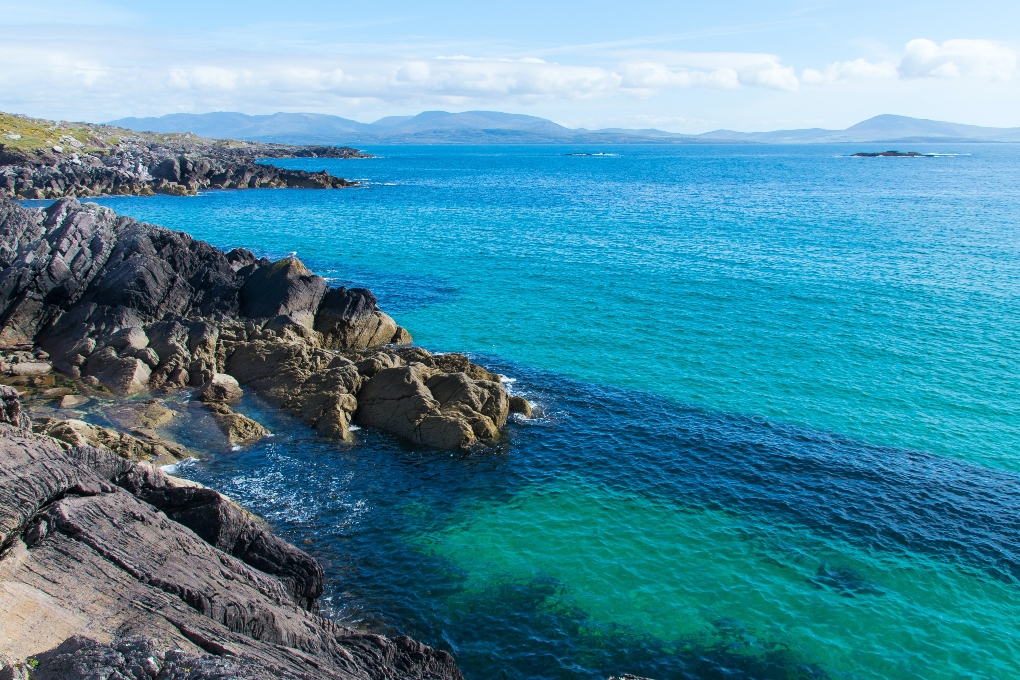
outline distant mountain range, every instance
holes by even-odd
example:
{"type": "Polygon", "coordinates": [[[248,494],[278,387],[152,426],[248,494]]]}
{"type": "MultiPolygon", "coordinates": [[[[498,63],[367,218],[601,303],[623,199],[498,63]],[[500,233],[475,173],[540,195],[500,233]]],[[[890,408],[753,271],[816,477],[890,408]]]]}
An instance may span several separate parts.
{"type": "Polygon", "coordinates": [[[455,113],[429,111],[413,116],[390,116],[368,124],[326,114],[284,113],[251,116],[239,113],[174,114],[149,118],[122,118],[109,124],[137,131],[160,132],[189,132],[205,137],[294,144],[500,144],[633,143],[761,143],[767,144],[834,143],[1004,142],[1020,142],[1020,128],[991,128],[891,115],[879,115],[843,130],[830,130],[818,128],[749,133],[721,130],[695,135],[687,135],[651,129],[570,129],[540,117],[487,111],[455,113]]]}

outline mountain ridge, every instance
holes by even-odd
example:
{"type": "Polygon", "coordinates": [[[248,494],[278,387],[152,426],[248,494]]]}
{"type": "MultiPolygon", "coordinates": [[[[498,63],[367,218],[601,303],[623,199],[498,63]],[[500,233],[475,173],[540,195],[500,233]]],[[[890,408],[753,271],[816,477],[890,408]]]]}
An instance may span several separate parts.
{"type": "Polygon", "coordinates": [[[613,143],[755,143],[759,144],[824,143],[1020,142],[1020,128],[994,128],[886,114],[873,117],[842,130],[815,128],[752,132],[742,132],[722,129],[695,135],[648,129],[609,128],[594,130],[568,128],[541,117],[492,111],[470,111],[455,113],[443,111],[426,111],[414,116],[388,116],[368,124],[328,114],[286,113],[251,115],[234,112],[213,112],[202,114],[177,113],[158,117],[117,119],[108,124],[138,131],[169,133],[190,132],[203,137],[292,144],[516,144],[613,143]]]}

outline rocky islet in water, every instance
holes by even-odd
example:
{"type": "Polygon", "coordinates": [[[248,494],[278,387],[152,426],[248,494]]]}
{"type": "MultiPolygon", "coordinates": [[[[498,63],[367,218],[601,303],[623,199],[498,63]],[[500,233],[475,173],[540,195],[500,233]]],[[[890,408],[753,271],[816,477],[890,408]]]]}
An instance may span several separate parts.
{"type": "Polygon", "coordinates": [[[497,376],[459,354],[434,355],[411,344],[411,336],[380,309],[368,289],[331,288],[293,256],[274,263],[239,248],[226,253],[184,234],[125,218],[96,205],[63,198],[44,210],[32,210],[4,198],[0,200],[0,342],[7,381],[68,410],[96,398],[124,429],[103,427],[74,418],[51,417],[29,422],[14,389],[5,386],[2,447],[4,554],[0,563],[8,587],[0,597],[2,611],[28,607],[32,616],[8,623],[15,655],[5,661],[15,672],[30,654],[39,662],[39,677],[74,677],[100,668],[125,669],[142,657],[153,659],[152,677],[308,677],[461,677],[451,657],[404,638],[390,640],[345,629],[315,614],[323,573],[311,557],[272,535],[261,522],[214,491],[166,476],[154,466],[188,457],[192,452],[161,437],[156,430],[175,415],[157,401],[120,401],[147,391],[178,392],[190,388],[231,442],[239,445],[265,435],[265,428],[230,408],[247,389],[329,437],[349,441],[353,422],[390,432],[421,446],[443,449],[467,448],[496,441],[511,409],[526,412],[530,405],[508,395],[497,376]],[[199,675],[186,676],[184,668],[200,669],[199,675]]]}

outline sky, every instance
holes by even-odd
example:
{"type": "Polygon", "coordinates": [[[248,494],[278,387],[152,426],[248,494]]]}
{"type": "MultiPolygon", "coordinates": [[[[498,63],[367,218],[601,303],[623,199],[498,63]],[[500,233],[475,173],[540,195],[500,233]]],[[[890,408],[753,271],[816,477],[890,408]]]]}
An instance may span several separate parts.
{"type": "Polygon", "coordinates": [[[0,0],[0,110],[39,117],[101,122],[122,117],[224,111],[264,114],[280,111],[325,113],[367,122],[389,115],[410,115],[426,110],[495,110],[541,116],[573,128],[648,127],[693,134],[721,128],[749,131],[810,127],[841,129],[882,112],[996,127],[1020,127],[1020,1],[981,2],[831,0],[567,2],[523,0],[512,2],[329,2],[321,0],[178,0],[158,3],[112,0],[0,0]]]}

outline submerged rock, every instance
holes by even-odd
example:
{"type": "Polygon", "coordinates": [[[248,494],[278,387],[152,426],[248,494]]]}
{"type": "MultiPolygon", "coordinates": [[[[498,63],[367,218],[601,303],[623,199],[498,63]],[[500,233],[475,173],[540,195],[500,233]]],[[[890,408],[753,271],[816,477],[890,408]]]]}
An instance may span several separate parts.
{"type": "Polygon", "coordinates": [[[236,413],[225,404],[212,402],[205,405],[217,424],[233,445],[243,445],[252,443],[270,434],[268,430],[257,422],[243,415],[236,413]]]}
{"type": "Polygon", "coordinates": [[[69,394],[62,397],[59,402],[59,408],[64,409],[72,409],[77,408],[86,404],[90,401],[89,397],[82,395],[73,395],[69,394]]]}
{"type": "Polygon", "coordinates": [[[187,448],[159,437],[154,433],[137,430],[132,434],[87,423],[77,419],[42,418],[36,421],[32,427],[35,432],[58,440],[69,446],[92,446],[106,449],[126,459],[138,461],[151,460],[161,464],[166,464],[189,457],[187,448]]]}

